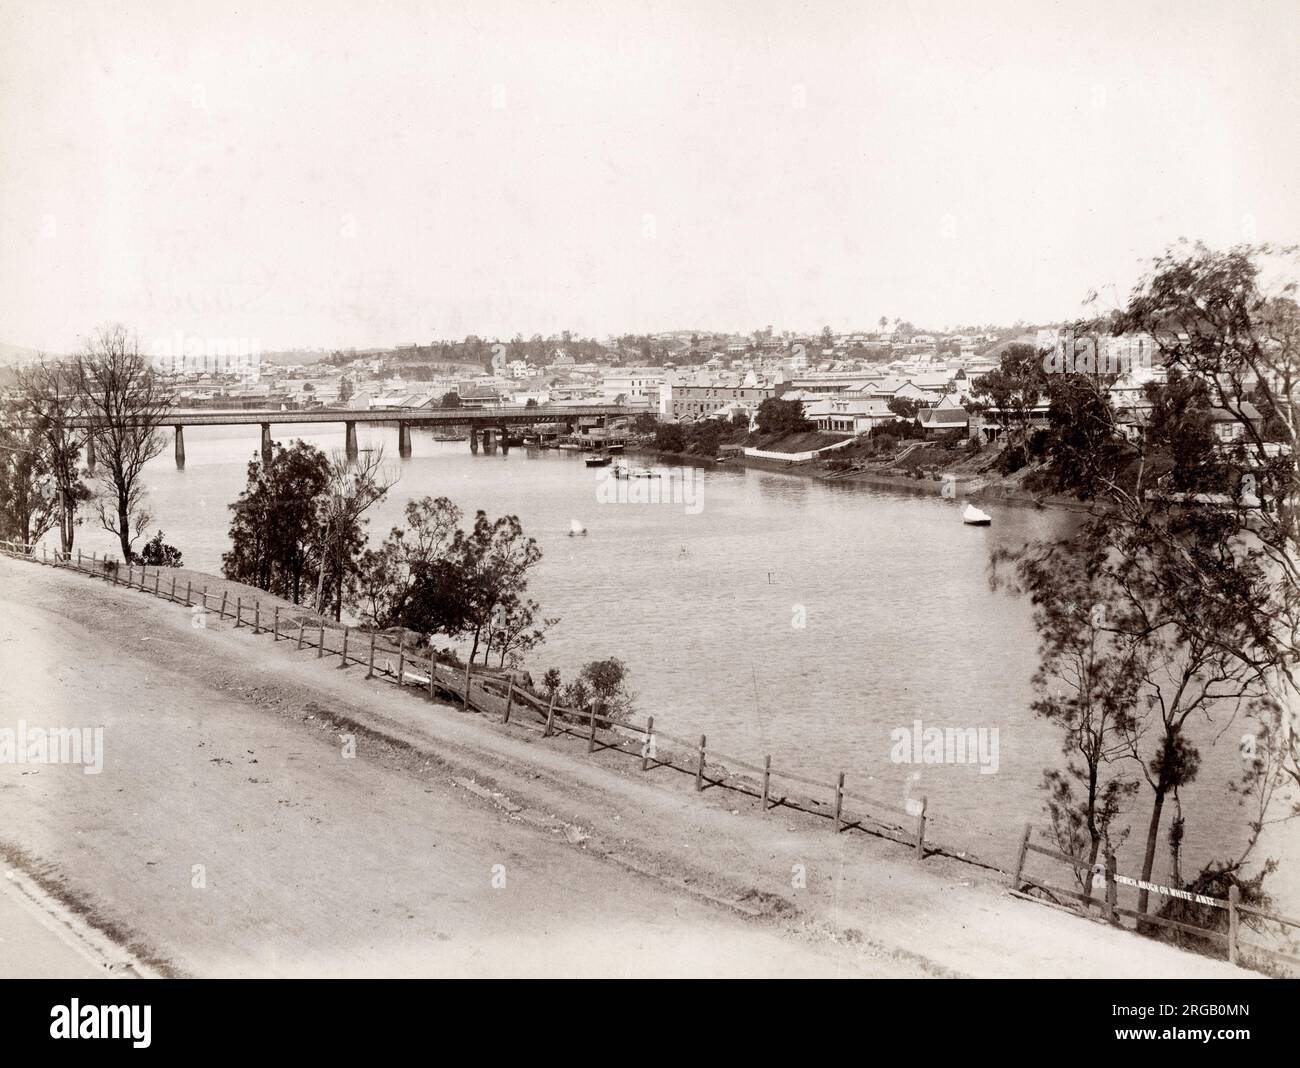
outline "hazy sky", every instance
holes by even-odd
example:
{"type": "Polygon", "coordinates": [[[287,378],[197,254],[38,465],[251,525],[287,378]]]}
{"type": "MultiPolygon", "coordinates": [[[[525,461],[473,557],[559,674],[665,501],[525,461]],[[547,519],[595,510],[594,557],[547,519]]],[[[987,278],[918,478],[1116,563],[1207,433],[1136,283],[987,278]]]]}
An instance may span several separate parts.
{"type": "Polygon", "coordinates": [[[55,350],[74,347],[97,323],[120,319],[142,335],[257,338],[265,348],[409,343],[444,336],[714,329],[869,327],[883,314],[927,325],[1048,320],[1074,314],[1090,287],[1114,304],[1150,256],[1181,235],[1224,246],[1244,239],[1297,241],[1297,4],[1248,2],[936,3],[663,2],[278,2],[86,3],[0,2],[0,341],[55,350]]]}

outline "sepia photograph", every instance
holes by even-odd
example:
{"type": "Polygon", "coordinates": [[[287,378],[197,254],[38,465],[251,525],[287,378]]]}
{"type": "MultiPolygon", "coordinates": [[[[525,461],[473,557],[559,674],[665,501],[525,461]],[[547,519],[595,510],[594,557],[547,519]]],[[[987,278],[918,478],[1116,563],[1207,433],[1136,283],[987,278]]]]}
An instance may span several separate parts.
{"type": "Polygon", "coordinates": [[[1300,9],[1294,0],[1048,2],[677,0],[266,0],[0,0],[0,977],[37,999],[23,1021],[40,1039],[163,1049],[207,980],[276,980],[218,987],[252,1014],[348,980],[358,1004],[424,1004],[429,980],[863,979],[902,1014],[1017,994],[1036,1006],[1067,980],[1099,999],[1080,1014],[1101,1043],[1251,1041],[1250,1003],[1300,979],[1300,141],[1300,9]]]}

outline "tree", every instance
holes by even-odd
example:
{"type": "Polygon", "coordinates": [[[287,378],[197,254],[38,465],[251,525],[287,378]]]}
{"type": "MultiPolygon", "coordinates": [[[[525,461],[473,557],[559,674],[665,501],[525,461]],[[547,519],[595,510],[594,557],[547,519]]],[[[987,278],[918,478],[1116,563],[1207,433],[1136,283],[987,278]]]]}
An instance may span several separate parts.
{"type": "Polygon", "coordinates": [[[29,414],[18,399],[12,399],[4,404],[3,419],[0,423],[0,539],[32,546],[59,522],[61,509],[58,489],[48,459],[41,433],[35,421],[22,430],[17,427],[29,414]]]}
{"type": "Polygon", "coordinates": [[[916,419],[919,404],[910,398],[895,396],[890,399],[887,404],[888,410],[901,418],[907,420],[916,419]]]}
{"type": "Polygon", "coordinates": [[[594,700],[599,702],[602,715],[614,720],[627,718],[632,713],[634,697],[627,688],[626,684],[629,672],[625,663],[615,657],[589,662],[580,671],[579,679],[585,691],[594,700]]]}
{"type": "Polygon", "coordinates": [[[351,378],[347,376],[343,376],[340,381],[339,396],[340,403],[347,404],[352,398],[354,394],[354,387],[351,378]]]}
{"type": "Polygon", "coordinates": [[[522,662],[524,656],[545,642],[545,632],[560,622],[558,617],[538,619],[540,606],[534,601],[511,596],[503,605],[493,622],[492,640],[499,657],[499,666],[504,667],[508,658],[511,665],[516,666],[522,662]]]}
{"type": "Polygon", "coordinates": [[[461,518],[461,510],[446,497],[409,500],[405,510],[406,527],[393,527],[379,550],[366,550],[358,568],[357,596],[354,604],[363,618],[380,627],[403,626],[428,634],[444,629],[448,618],[445,613],[436,613],[436,621],[428,614],[432,605],[431,594],[440,587],[446,572],[439,570],[445,563],[461,518]],[[427,588],[432,579],[433,589],[427,588]]]}
{"type": "MultiPolygon", "coordinates": [[[[1297,502],[1300,498],[1300,414],[1294,400],[1300,381],[1300,318],[1295,299],[1296,249],[1243,245],[1223,252],[1181,242],[1158,257],[1119,315],[1082,326],[1085,330],[1150,338],[1170,382],[1148,384],[1145,394],[1152,406],[1153,428],[1134,442],[1063,470],[1078,454],[1054,457],[1057,479],[1081,481],[1080,494],[1094,500],[1116,526],[1159,544],[1173,562],[1166,577],[1171,586],[1195,588],[1206,611],[1187,611],[1184,625],[1252,669],[1267,689],[1279,728],[1268,744],[1285,752],[1284,773],[1300,785],[1300,564],[1297,502]],[[1235,506],[1176,500],[1168,491],[1178,486],[1211,487],[1235,506]],[[1202,417],[1207,413],[1228,429],[1227,441],[1207,440],[1202,417]]],[[[1105,388],[1079,375],[1078,390],[1105,388]]],[[[1098,400],[1092,410],[1107,410],[1098,400]]]]}
{"type": "Polygon", "coordinates": [[[328,464],[328,485],[318,504],[319,541],[317,546],[318,562],[315,607],[317,612],[327,611],[327,597],[333,607],[335,619],[340,619],[345,597],[350,596],[360,557],[365,548],[364,513],[381,500],[400,477],[396,466],[385,463],[382,446],[367,450],[354,461],[339,451],[333,454],[328,464]]]}
{"type": "Polygon", "coordinates": [[[100,470],[96,508],[103,528],[118,537],[125,562],[133,560],[133,544],[150,521],[142,472],[147,463],[162,452],[165,442],[161,429],[173,405],[171,392],[151,368],[135,340],[120,323],[101,328],[74,362],[79,401],[94,423],[92,431],[100,470]]]}
{"type": "Polygon", "coordinates": [[[330,462],[322,450],[298,440],[287,449],[275,442],[269,464],[254,458],[247,467],[247,485],[230,508],[232,517],[229,533],[231,547],[222,557],[224,576],[301,603],[304,586],[314,569],[319,569],[319,516],[322,500],[331,484],[330,462]]]}
{"type": "Polygon", "coordinates": [[[680,424],[660,424],[655,429],[654,447],[660,451],[674,453],[681,453],[686,451],[686,432],[680,424]]]}
{"type": "Polygon", "coordinates": [[[35,448],[37,452],[10,470],[12,500],[20,517],[34,503],[24,497],[24,482],[33,476],[41,479],[39,491],[43,500],[49,495],[59,530],[61,552],[70,553],[73,547],[80,506],[91,498],[90,490],[81,477],[79,459],[90,433],[71,424],[80,411],[77,393],[77,378],[72,366],[65,362],[49,361],[42,356],[31,367],[19,370],[17,376],[15,408],[9,409],[15,418],[30,424],[27,433],[11,429],[6,432],[8,446],[15,449],[35,448]]]}
{"type": "Polygon", "coordinates": [[[182,567],[182,554],[180,550],[164,542],[164,533],[159,529],[154,538],[145,544],[140,555],[141,562],[145,565],[161,567],[182,567]]]}
{"type": "Polygon", "coordinates": [[[1015,574],[1011,587],[1030,596],[1040,640],[1040,666],[1031,680],[1036,694],[1033,712],[1059,729],[1064,766],[1044,768],[1043,784],[1053,836],[1061,853],[1088,858],[1089,869],[1073,872],[1085,895],[1091,895],[1093,877],[1103,845],[1109,853],[1127,836],[1127,829],[1111,830],[1139,785],[1123,773],[1135,728],[1133,708],[1144,676],[1143,647],[1106,628],[1109,606],[1122,602],[1098,558],[1106,548],[1084,537],[1012,551],[999,549],[992,558],[995,586],[1001,564],[1011,564],[1015,574]]]}
{"type": "Polygon", "coordinates": [[[779,435],[808,432],[814,429],[814,424],[804,417],[802,401],[796,400],[784,400],[774,397],[761,402],[756,415],[759,432],[764,435],[779,435]]]}
{"type": "Polygon", "coordinates": [[[439,406],[444,409],[456,409],[462,406],[458,392],[454,391],[449,391],[443,395],[439,406]]]}
{"type": "Polygon", "coordinates": [[[490,637],[490,623],[499,604],[509,611],[526,589],[530,572],[541,560],[542,552],[535,539],[525,536],[517,516],[505,516],[490,522],[483,511],[478,511],[471,532],[458,531],[448,554],[460,583],[466,617],[464,631],[473,637],[469,661],[473,663],[483,638],[490,637]]]}
{"type": "Polygon", "coordinates": [[[1040,354],[1033,346],[1025,344],[1011,344],[1003,351],[999,367],[978,379],[974,386],[968,410],[974,412],[993,412],[1003,428],[1005,441],[1003,451],[1005,471],[1015,471],[1029,461],[1029,431],[1040,401],[1047,393],[1047,377],[1040,354]]]}

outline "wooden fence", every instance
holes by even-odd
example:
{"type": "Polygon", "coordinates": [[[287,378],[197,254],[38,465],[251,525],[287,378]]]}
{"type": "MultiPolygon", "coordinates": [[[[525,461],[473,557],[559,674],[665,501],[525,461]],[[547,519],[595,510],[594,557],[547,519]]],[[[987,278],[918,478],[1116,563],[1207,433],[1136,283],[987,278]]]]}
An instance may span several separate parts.
{"type": "Polygon", "coordinates": [[[641,721],[603,716],[598,705],[576,710],[534,693],[503,674],[449,666],[400,644],[396,647],[376,633],[343,626],[341,634],[325,620],[295,607],[292,620],[282,621],[282,605],[273,610],[269,623],[255,598],[250,605],[238,596],[232,605],[227,592],[209,597],[206,587],[196,590],[190,581],[180,590],[175,577],[163,581],[163,569],[121,564],[110,558],[54,553],[11,542],[0,542],[0,553],[88,574],[232,621],[235,627],[293,642],[296,650],[315,649],[317,658],[338,657],[339,667],[366,666],[366,676],[422,690],[428,699],[447,698],[472,711],[541,733],[543,737],[566,735],[586,739],[588,752],[619,751],[638,761],[643,772],[667,768],[694,776],[696,792],[717,787],[756,797],[764,814],[783,807],[830,819],[835,832],[857,830],[906,844],[921,861],[927,851],[928,800],[923,797],[898,806],[846,788],[847,775],[842,771],[832,783],[776,766],[768,753],[760,766],[710,749],[706,737],[686,738],[657,729],[653,715],[641,721]],[[811,789],[812,795],[790,789],[791,784],[811,789]]]}
{"type": "MultiPolygon", "coordinates": [[[[440,664],[432,652],[423,655],[399,642],[396,647],[376,632],[336,626],[294,606],[294,619],[282,622],[283,605],[274,608],[268,625],[258,599],[248,604],[223,592],[220,601],[187,581],[182,592],[174,575],[164,585],[161,569],[121,565],[111,558],[73,556],[0,540],[0,554],[73,570],[233,621],[233,626],[293,644],[295,651],[314,648],[317,658],[339,657],[338,667],[365,666],[366,676],[420,691],[428,700],[448,699],[472,712],[549,737],[570,736],[586,741],[588,752],[619,751],[638,761],[643,772],[664,768],[692,775],[697,793],[717,786],[756,798],[764,815],[780,806],[830,819],[835,833],[853,829],[906,844],[920,861],[940,848],[926,839],[929,804],[924,796],[900,807],[847,789],[843,771],[832,784],[774,766],[770,753],[759,766],[712,750],[703,734],[698,739],[676,736],[657,728],[653,715],[641,722],[604,716],[596,703],[585,709],[570,708],[528,690],[505,674],[440,664]],[[787,784],[807,787],[821,796],[793,796],[787,784]],[[681,749],[660,748],[661,740],[681,749]]],[[[1025,825],[1012,877],[1013,893],[1028,885],[1076,901],[1082,913],[1097,905],[1107,921],[1121,926],[1121,917],[1178,930],[1226,947],[1227,958],[1235,964],[1241,951],[1257,952],[1298,965],[1300,957],[1239,940],[1241,914],[1300,929],[1300,922],[1241,904],[1234,886],[1228,899],[1218,899],[1148,883],[1117,873],[1112,854],[1100,866],[1032,842],[1032,825],[1025,825]],[[1138,911],[1118,903],[1120,885],[1228,910],[1228,933],[1138,911]],[[1093,874],[1082,891],[1052,885],[1024,873],[1028,853],[1037,853],[1093,874]],[[1093,897],[1097,877],[1104,883],[1099,897],[1093,897]]],[[[981,864],[966,854],[954,854],[981,864]]]]}
{"type": "Polygon", "coordinates": [[[1114,854],[1107,850],[1101,862],[1095,863],[1032,842],[1033,825],[1025,824],[1011,886],[1018,894],[1024,886],[1035,887],[1051,894],[1074,899],[1084,915],[1091,906],[1097,906],[1106,922],[1122,927],[1122,917],[1134,919],[1136,928],[1148,924],[1174,930],[1223,946],[1229,963],[1237,964],[1242,952],[1260,953],[1293,965],[1300,965],[1300,958],[1283,951],[1240,940],[1242,915],[1300,930],[1300,921],[1278,915],[1241,903],[1237,885],[1230,886],[1228,898],[1219,898],[1152,883],[1118,873],[1114,854]],[[1228,912],[1227,932],[1125,907],[1118,902],[1121,887],[1162,897],[1183,900],[1228,912]],[[1025,873],[1025,866],[1029,853],[1039,854],[1068,865],[1076,871],[1085,872],[1082,891],[1055,886],[1025,873]],[[1100,896],[1093,896],[1100,881],[1100,896]]]}

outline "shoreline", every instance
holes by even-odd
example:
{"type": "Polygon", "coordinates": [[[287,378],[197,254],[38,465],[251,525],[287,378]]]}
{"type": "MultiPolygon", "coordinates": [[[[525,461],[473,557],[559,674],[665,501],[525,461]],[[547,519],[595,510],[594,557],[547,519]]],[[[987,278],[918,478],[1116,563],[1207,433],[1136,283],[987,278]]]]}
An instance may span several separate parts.
{"type": "MultiPolygon", "coordinates": [[[[647,446],[628,446],[628,453],[686,466],[725,470],[738,467],[811,479],[828,485],[839,484],[863,485],[918,496],[942,496],[943,482],[930,478],[917,478],[866,471],[839,473],[820,471],[809,461],[789,462],[734,455],[719,463],[698,455],[666,452],[647,446]]],[[[1097,504],[1058,495],[1035,494],[1000,480],[992,481],[978,477],[958,481],[958,499],[989,502],[1039,510],[1050,508],[1083,513],[1090,512],[1097,504]]]]}

